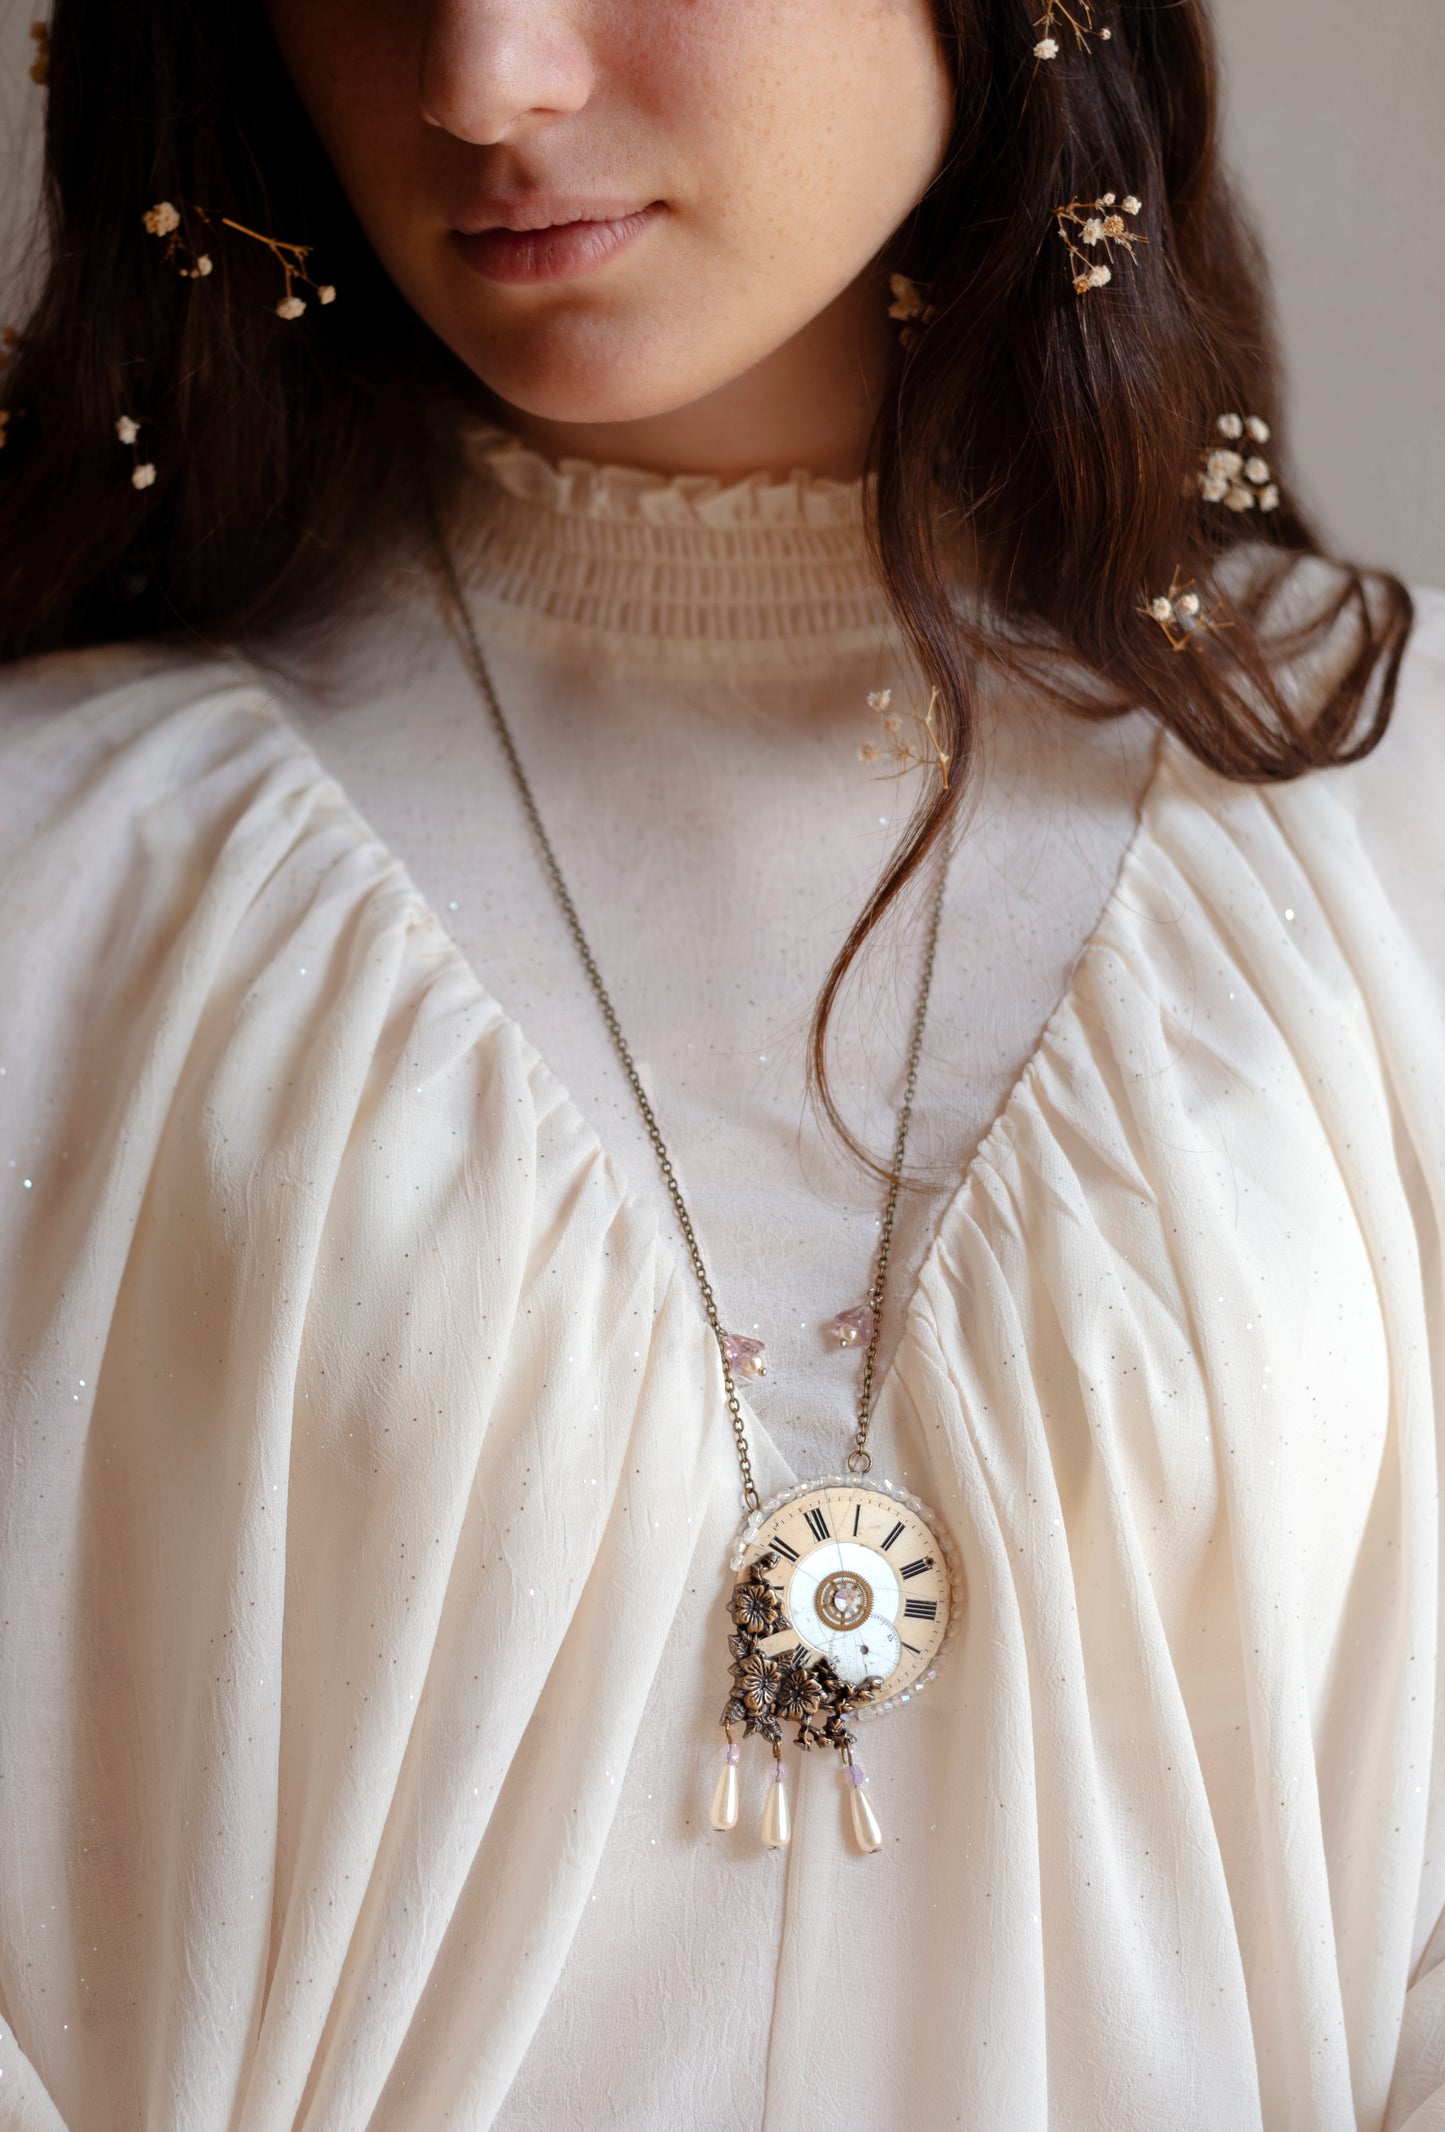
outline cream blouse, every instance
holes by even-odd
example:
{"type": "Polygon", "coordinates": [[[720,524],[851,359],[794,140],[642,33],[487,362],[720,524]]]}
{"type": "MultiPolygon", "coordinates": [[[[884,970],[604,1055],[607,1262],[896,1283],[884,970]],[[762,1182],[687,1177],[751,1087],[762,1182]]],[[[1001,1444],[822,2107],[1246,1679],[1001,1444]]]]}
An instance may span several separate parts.
{"type": "MultiPolygon", "coordinates": [[[[1274,788],[1229,786],[1140,718],[1103,734],[1002,702],[949,893],[918,1131],[930,1181],[912,1196],[874,1433],[879,1467],[923,1496],[954,1536],[968,1584],[962,1633],[928,1694],[861,1733],[884,1852],[852,1848],[833,1758],[790,1756],[796,1833],[782,1855],[757,1842],[764,1756],[747,1743],[740,1829],[708,1830],[738,1487],[719,1373],[688,1268],[457,656],[421,582],[402,579],[321,631],[214,658],[153,644],[69,654],[10,671],[0,705],[0,2123],[21,2132],[431,2132],[434,2126],[819,2129],[1445,2126],[1445,1753],[1436,1752],[1440,1386],[1445,1380],[1445,597],[1424,593],[1390,734],[1365,762],[1274,788]]],[[[801,1017],[913,791],[858,760],[870,689],[914,690],[863,568],[856,493],[806,478],[725,486],[562,469],[482,431],[456,544],[519,738],[675,1148],[730,1321],[759,1325],[775,1359],[746,1416],[763,1493],[840,1462],[855,1369],[816,1329],[864,1283],[878,1195],[800,1114],[801,1017]]],[[[905,925],[870,968],[839,1033],[849,1115],[885,1138],[918,941],[905,925]]]]}

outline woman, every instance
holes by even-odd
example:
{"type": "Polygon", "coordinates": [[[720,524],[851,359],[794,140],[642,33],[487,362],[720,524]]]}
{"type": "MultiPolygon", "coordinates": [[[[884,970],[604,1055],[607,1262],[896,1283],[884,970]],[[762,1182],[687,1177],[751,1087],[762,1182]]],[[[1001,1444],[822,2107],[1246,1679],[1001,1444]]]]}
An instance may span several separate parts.
{"type": "Polygon", "coordinates": [[[269,11],[59,0],[47,82],[51,271],[10,363],[0,497],[5,1154],[0,2109],[28,2128],[819,2127],[1427,2127],[1445,2110],[1436,1450],[1445,1349],[1445,904],[1433,839],[1445,793],[1445,603],[1322,557],[1284,468],[1261,261],[1218,169],[1212,48],[1202,6],[707,0],[273,0],[269,11]]]}

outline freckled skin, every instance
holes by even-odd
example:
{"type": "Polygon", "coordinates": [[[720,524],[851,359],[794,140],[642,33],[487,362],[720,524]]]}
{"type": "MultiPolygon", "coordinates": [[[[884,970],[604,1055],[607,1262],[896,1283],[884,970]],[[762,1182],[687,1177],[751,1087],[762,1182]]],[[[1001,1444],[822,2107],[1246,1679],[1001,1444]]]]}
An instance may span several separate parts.
{"type": "Polygon", "coordinates": [[[408,301],[476,375],[499,416],[549,449],[667,468],[731,472],[804,464],[845,478],[857,471],[891,342],[884,247],[934,178],[948,138],[952,91],[929,0],[268,0],[280,51],[373,247],[408,301]],[[526,285],[492,284],[466,266],[449,232],[485,194],[535,188],[666,208],[635,243],[580,280],[526,285]]]}

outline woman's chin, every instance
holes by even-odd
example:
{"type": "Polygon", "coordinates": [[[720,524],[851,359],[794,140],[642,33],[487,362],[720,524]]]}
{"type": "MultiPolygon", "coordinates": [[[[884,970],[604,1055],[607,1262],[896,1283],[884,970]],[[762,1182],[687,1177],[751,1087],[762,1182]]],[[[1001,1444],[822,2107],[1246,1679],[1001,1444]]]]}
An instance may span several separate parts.
{"type": "Polygon", "coordinates": [[[694,371],[686,366],[652,369],[633,360],[593,360],[582,365],[564,358],[556,361],[501,361],[483,356],[468,365],[497,400],[540,421],[571,425],[627,424],[649,420],[690,405],[716,388],[719,381],[713,371],[694,371]]]}

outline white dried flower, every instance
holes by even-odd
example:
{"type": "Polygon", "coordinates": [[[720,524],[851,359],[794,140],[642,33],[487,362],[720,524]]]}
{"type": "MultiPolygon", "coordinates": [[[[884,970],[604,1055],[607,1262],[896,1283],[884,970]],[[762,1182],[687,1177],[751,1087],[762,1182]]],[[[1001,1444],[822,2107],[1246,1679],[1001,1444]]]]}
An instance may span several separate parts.
{"type": "Polygon", "coordinates": [[[896,736],[902,731],[902,720],[899,715],[895,713],[885,718],[883,722],[885,730],[891,735],[896,736]]]}
{"type": "Polygon", "coordinates": [[[1174,613],[1173,605],[1169,598],[1163,595],[1152,598],[1149,604],[1149,612],[1152,618],[1162,623],[1172,620],[1174,613]]]}
{"type": "Polygon", "coordinates": [[[1271,435],[1270,425],[1264,419],[1257,416],[1249,416],[1244,425],[1250,437],[1255,441],[1261,444],[1268,442],[1271,435]]]}
{"type": "Polygon", "coordinates": [[[1112,30],[1108,27],[1104,27],[1099,30],[1098,34],[1101,41],[1109,41],[1112,36],[1112,30]]]}
{"type": "Polygon", "coordinates": [[[317,290],[317,297],[319,304],[328,305],[334,302],[336,295],[335,285],[325,284],[319,286],[317,290]]]}
{"type": "Polygon", "coordinates": [[[1045,36],[1034,47],[1034,57],[1043,60],[1051,60],[1057,56],[1059,49],[1057,41],[1051,36],[1045,36]]]}
{"type": "Polygon", "coordinates": [[[863,742],[858,746],[857,755],[859,761],[866,764],[870,764],[878,760],[880,755],[880,749],[872,742],[863,742]]]}
{"type": "Polygon", "coordinates": [[[306,306],[304,300],[292,293],[276,305],[276,315],[285,320],[294,320],[304,313],[306,306]]]}
{"type": "Polygon", "coordinates": [[[1109,215],[1103,223],[1103,233],[1105,237],[1112,238],[1122,235],[1126,226],[1121,215],[1109,215]]]}
{"type": "Polygon", "coordinates": [[[153,485],[156,478],[156,469],[154,463],[146,462],[135,466],[131,474],[132,485],[137,489],[143,489],[153,485]]]}
{"type": "Polygon", "coordinates": [[[1200,609],[1200,599],[1198,594],[1193,592],[1186,592],[1179,597],[1177,605],[1178,611],[1181,616],[1190,617],[1196,616],[1200,609]]]}
{"type": "Polygon", "coordinates": [[[135,419],[127,415],[123,415],[116,420],[115,428],[117,436],[123,444],[133,444],[138,436],[139,424],[135,419]]]}
{"type": "Polygon", "coordinates": [[[1228,479],[1223,476],[1208,475],[1201,477],[1200,492],[1205,501],[1215,503],[1223,501],[1230,486],[1228,479]]]}
{"type": "Polygon", "coordinates": [[[1092,267],[1088,276],[1087,285],[1091,287],[1101,287],[1109,283],[1112,278],[1111,269],[1106,265],[1099,264],[1092,267]]]}
{"type": "Polygon", "coordinates": [[[1116,195],[1112,190],[1104,194],[1099,204],[1106,206],[1111,206],[1115,203],[1116,195]]]}
{"type": "Polygon", "coordinates": [[[1229,487],[1224,500],[1226,507],[1237,512],[1247,511],[1255,506],[1255,494],[1249,489],[1239,485],[1229,487]]]}
{"type": "Polygon", "coordinates": [[[886,711],[891,704],[892,696],[891,687],[869,692],[867,702],[869,708],[875,711],[886,711]]]}
{"type": "Polygon", "coordinates": [[[1245,462],[1244,471],[1249,480],[1258,485],[1268,482],[1270,478],[1270,469],[1268,463],[1260,456],[1252,456],[1245,462]]]}
{"type": "Polygon", "coordinates": [[[1138,197],[1131,194],[1126,196],[1122,203],[1123,213],[1132,216],[1137,216],[1141,211],[1142,203],[1138,197]]]}
{"type": "Polygon", "coordinates": [[[1278,507],[1280,500],[1280,492],[1277,486],[1271,483],[1261,491],[1258,500],[1259,508],[1263,511],[1272,511],[1278,507]]]}
{"type": "Polygon", "coordinates": [[[174,204],[169,201],[161,201],[143,215],[144,226],[150,234],[167,235],[179,228],[180,216],[174,204]]]}
{"type": "Polygon", "coordinates": [[[203,253],[197,257],[195,271],[196,277],[203,278],[210,275],[213,270],[213,263],[210,256],[203,253]]]}
{"type": "Polygon", "coordinates": [[[1209,454],[1206,470],[1209,476],[1232,479],[1242,471],[1243,465],[1242,456],[1237,452],[1226,450],[1215,450],[1209,454]]]}
{"type": "Polygon", "coordinates": [[[1092,217],[1085,221],[1082,231],[1082,242],[1088,245],[1097,244],[1105,236],[1106,228],[1104,221],[1097,217],[1092,217]]]}
{"type": "Polygon", "coordinates": [[[1225,413],[1218,416],[1217,425],[1219,432],[1228,438],[1237,439],[1243,434],[1244,423],[1238,413],[1225,413]]]}

